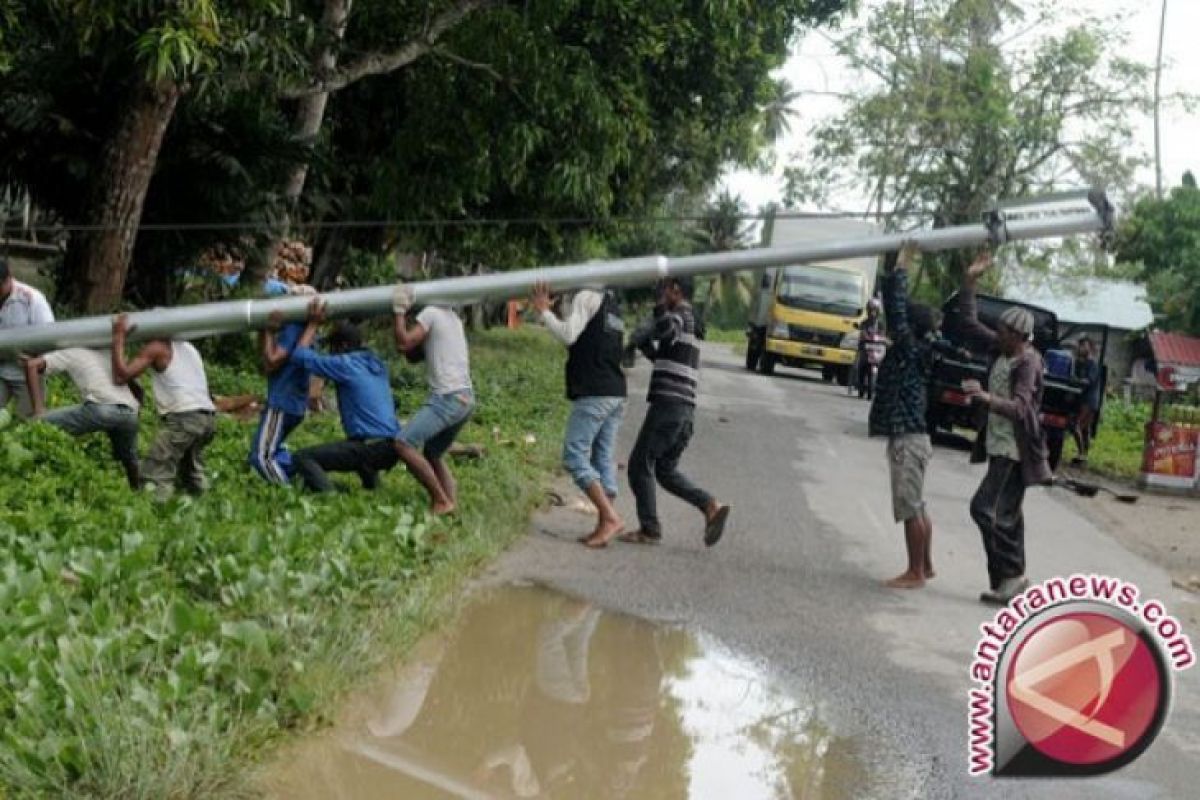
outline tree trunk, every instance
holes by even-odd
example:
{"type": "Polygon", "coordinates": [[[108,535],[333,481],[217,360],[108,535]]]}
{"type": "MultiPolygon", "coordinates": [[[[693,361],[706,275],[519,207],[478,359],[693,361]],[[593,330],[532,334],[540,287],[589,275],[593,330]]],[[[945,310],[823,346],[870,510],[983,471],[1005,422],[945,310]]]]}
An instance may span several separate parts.
{"type": "MultiPolygon", "coordinates": [[[[266,243],[260,257],[247,264],[245,279],[248,285],[259,286],[266,278],[281,240],[290,227],[291,216],[302,195],[309,167],[309,158],[293,165],[285,183],[283,215],[279,225],[266,243]]],[[[337,49],[344,36],[352,0],[326,0],[323,13],[322,26],[328,39],[313,57],[314,72],[319,76],[333,74],[337,65],[337,49]]],[[[307,147],[315,146],[323,121],[331,92],[325,91],[299,97],[294,123],[293,136],[307,147]]]]}
{"type": "Polygon", "coordinates": [[[121,301],[149,185],[154,173],[162,142],[182,91],[177,84],[165,81],[156,86],[141,84],[135,89],[104,149],[85,218],[91,229],[76,234],[69,252],[71,263],[66,296],[72,306],[88,312],[112,311],[121,301]]]}
{"type": "Polygon", "coordinates": [[[318,241],[314,251],[314,258],[309,283],[319,291],[329,291],[335,288],[349,248],[349,240],[341,228],[333,228],[318,241]]]}

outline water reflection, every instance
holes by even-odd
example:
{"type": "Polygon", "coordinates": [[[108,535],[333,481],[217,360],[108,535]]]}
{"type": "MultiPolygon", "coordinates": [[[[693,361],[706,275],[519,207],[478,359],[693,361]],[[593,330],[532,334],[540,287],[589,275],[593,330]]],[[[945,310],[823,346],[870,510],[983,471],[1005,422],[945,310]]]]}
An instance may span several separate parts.
{"type": "Polygon", "coordinates": [[[536,587],[509,587],[480,598],[465,611],[456,629],[365,701],[355,720],[320,742],[301,748],[276,781],[279,798],[511,798],[772,797],[837,798],[854,796],[860,772],[849,740],[833,736],[807,703],[773,689],[753,666],[704,643],[686,632],[603,611],[583,601],[536,587]]]}

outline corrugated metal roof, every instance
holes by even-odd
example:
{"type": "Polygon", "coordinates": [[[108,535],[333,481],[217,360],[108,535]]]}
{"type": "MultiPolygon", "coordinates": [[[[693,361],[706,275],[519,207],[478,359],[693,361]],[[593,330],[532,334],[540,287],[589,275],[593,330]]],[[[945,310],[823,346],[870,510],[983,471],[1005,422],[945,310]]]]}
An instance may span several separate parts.
{"type": "Polygon", "coordinates": [[[1161,332],[1151,332],[1149,336],[1155,360],[1159,366],[1168,365],[1187,367],[1200,367],[1200,338],[1181,334],[1161,332]]]}
{"type": "Polygon", "coordinates": [[[1112,328],[1133,331],[1144,329],[1153,323],[1153,314],[1147,301],[1145,287],[1134,282],[1095,279],[1054,280],[1027,276],[1006,282],[1003,293],[1005,298],[1043,307],[1053,311],[1060,321],[1082,324],[1106,324],[1112,328]]]}

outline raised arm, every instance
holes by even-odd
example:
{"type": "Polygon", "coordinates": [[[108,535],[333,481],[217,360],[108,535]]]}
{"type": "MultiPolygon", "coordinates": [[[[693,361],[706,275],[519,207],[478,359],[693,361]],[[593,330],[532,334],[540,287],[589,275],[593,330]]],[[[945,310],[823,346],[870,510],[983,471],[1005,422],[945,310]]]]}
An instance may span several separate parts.
{"type": "Polygon", "coordinates": [[[604,298],[602,293],[589,290],[581,290],[575,294],[565,315],[561,319],[550,310],[551,298],[549,286],[543,282],[534,286],[531,303],[540,314],[543,324],[558,340],[568,347],[574,344],[602,305],[604,298]]]}
{"type": "Polygon", "coordinates": [[[310,348],[315,341],[320,326],[326,319],[326,307],[319,297],[314,297],[308,304],[306,327],[298,341],[295,349],[310,348]]]}
{"type": "Polygon", "coordinates": [[[907,241],[902,248],[894,269],[885,273],[883,281],[883,303],[888,333],[892,340],[896,341],[909,334],[910,330],[907,318],[907,278],[908,270],[917,251],[917,244],[907,241]]]}
{"type": "Polygon", "coordinates": [[[983,251],[966,270],[963,283],[959,295],[959,321],[960,331],[966,338],[974,340],[990,348],[995,345],[997,337],[996,332],[979,321],[976,303],[976,289],[979,277],[992,266],[991,252],[983,251]]]}
{"type": "Polygon", "coordinates": [[[259,332],[260,359],[265,373],[270,375],[276,372],[287,363],[290,356],[290,351],[278,345],[278,334],[282,325],[282,314],[278,311],[274,311],[269,315],[266,327],[259,332]]]}
{"type": "Polygon", "coordinates": [[[171,358],[171,348],[163,341],[156,340],[146,343],[131,360],[126,361],[125,354],[126,336],[136,328],[129,324],[127,315],[119,314],[114,319],[112,325],[112,368],[114,384],[125,385],[140,375],[152,365],[160,370],[165,369],[171,358]]]}

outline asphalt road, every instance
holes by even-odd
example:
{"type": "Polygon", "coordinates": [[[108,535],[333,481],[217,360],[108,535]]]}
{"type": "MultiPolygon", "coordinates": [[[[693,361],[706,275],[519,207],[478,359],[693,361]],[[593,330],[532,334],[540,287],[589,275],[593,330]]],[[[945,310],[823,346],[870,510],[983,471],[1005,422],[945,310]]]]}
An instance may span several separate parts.
{"type": "MultiPolygon", "coordinates": [[[[871,766],[874,797],[1132,798],[1200,796],[1200,668],[1177,674],[1171,715],[1152,749],[1123,770],[1102,778],[1074,780],[1000,780],[967,776],[967,673],[982,624],[995,613],[976,600],[986,581],[981,545],[966,508],[983,471],[958,450],[938,448],[928,474],[926,494],[935,524],[934,557],[939,576],[922,591],[888,591],[881,582],[903,568],[902,531],[892,523],[883,442],[866,438],[867,404],[817,380],[817,373],[783,369],[772,379],[746,372],[728,346],[705,345],[695,438],[683,461],[684,472],[734,507],[724,541],[709,551],[702,546],[700,514],[659,492],[666,539],[660,547],[617,544],[593,553],[574,542],[593,520],[561,508],[536,518],[533,532],[495,564],[487,581],[534,580],[586,598],[608,608],[694,629],[761,665],[801,702],[811,703],[831,726],[861,742],[863,757],[871,766]]],[[[1026,501],[1029,577],[1036,581],[1080,571],[1102,573],[1132,581],[1182,619],[1197,615],[1192,596],[1174,589],[1164,571],[1132,554],[1047,489],[1032,490],[1026,501]]],[[[643,416],[647,364],[640,360],[631,381],[631,399],[621,434],[621,455],[628,454],[643,416]]],[[[628,523],[637,524],[628,492],[618,501],[628,523]]]]}

